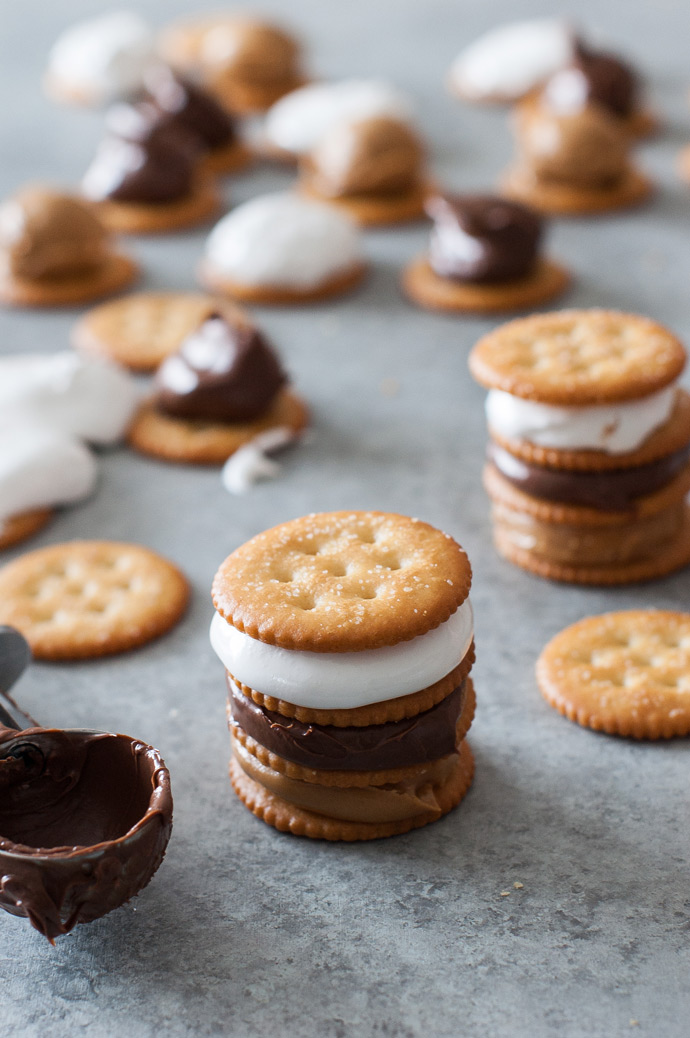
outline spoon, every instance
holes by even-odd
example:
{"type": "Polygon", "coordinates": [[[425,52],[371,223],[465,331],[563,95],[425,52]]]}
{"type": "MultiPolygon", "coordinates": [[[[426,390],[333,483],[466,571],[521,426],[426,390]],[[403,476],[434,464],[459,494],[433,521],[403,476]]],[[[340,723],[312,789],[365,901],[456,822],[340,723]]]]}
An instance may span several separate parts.
{"type": "Polygon", "coordinates": [[[32,659],[25,637],[11,627],[0,626],[0,908],[27,919],[51,942],[77,925],[97,918],[127,902],[149,882],[163,859],[172,828],[172,802],[169,773],[158,750],[127,736],[86,729],[48,729],[40,727],[6,694],[32,659]]]}

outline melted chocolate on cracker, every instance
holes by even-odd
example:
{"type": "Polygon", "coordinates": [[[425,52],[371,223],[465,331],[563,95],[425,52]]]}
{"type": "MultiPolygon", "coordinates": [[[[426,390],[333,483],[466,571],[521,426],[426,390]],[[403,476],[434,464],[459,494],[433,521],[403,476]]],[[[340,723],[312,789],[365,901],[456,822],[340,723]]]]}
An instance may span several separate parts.
{"type": "Polygon", "coordinates": [[[361,771],[397,768],[428,763],[454,752],[456,747],[456,725],[464,704],[466,686],[464,682],[437,705],[418,715],[400,721],[374,725],[341,727],[301,722],[255,704],[249,697],[235,688],[228,678],[229,695],[233,721],[257,742],[273,753],[302,767],[326,770],[361,771]]]}
{"type": "Polygon", "coordinates": [[[645,465],[617,470],[577,472],[554,469],[526,462],[494,443],[490,443],[487,451],[489,459],[503,477],[520,490],[534,497],[550,501],[614,512],[624,512],[633,509],[638,500],[667,486],[687,465],[690,454],[690,446],[645,465]]]}
{"type": "Polygon", "coordinates": [[[430,242],[429,258],[433,271],[440,276],[464,282],[491,283],[514,280],[525,276],[532,270],[536,262],[543,231],[543,222],[539,215],[523,205],[492,195],[439,195],[430,199],[425,208],[435,223],[430,242]]]}
{"type": "Polygon", "coordinates": [[[266,411],[287,379],[273,350],[260,332],[254,328],[231,325],[217,312],[207,318],[198,329],[185,339],[177,353],[167,358],[159,368],[156,378],[156,403],[159,410],[174,417],[227,423],[251,421],[266,411]]]}

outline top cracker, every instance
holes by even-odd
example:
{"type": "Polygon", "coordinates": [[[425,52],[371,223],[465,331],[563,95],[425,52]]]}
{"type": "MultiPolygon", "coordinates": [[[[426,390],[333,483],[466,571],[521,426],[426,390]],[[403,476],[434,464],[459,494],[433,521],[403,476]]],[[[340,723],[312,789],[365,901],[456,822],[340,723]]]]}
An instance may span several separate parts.
{"type": "Polygon", "coordinates": [[[661,390],[677,378],[685,367],[686,354],[682,343],[663,326],[645,317],[613,311],[594,310],[567,310],[522,318],[503,325],[480,340],[470,354],[469,363],[473,376],[488,388],[502,390],[515,396],[547,404],[581,406],[637,399],[661,390]]]}
{"type": "Polygon", "coordinates": [[[426,633],[447,620],[468,596],[472,570],[463,549],[449,536],[419,520],[389,513],[343,512],[315,514],[284,523],[253,538],[229,556],[216,574],[212,594],[217,611],[234,627],[260,641],[285,648],[321,652],[357,651],[392,645],[426,633]]]}

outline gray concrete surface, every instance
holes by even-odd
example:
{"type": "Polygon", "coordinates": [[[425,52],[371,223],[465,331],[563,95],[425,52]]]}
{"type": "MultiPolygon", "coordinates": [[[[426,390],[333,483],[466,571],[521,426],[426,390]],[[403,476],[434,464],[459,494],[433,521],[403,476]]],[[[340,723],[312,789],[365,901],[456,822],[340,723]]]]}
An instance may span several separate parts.
{"type": "MultiPolygon", "coordinates": [[[[240,1038],[414,1038],[424,1036],[685,1038],[689,1030],[688,744],[638,745],[582,731],[547,708],[534,686],[533,665],[541,646],[556,630],[588,613],[632,606],[688,607],[689,573],[639,588],[608,592],[552,586],[510,567],[493,554],[480,475],[484,437],[482,394],[465,373],[468,349],[491,322],[426,315],[405,305],[397,289],[398,271],[426,240],[424,228],[366,235],[374,270],[358,295],[307,311],[256,311],[314,409],[314,440],[286,458],[282,478],[236,500],[222,491],[217,473],[165,466],[118,449],[103,457],[100,491],[91,502],[64,512],[32,545],[79,537],[131,538],[168,554],[188,572],[196,591],[190,615],[173,634],[138,652],[105,662],[33,667],[16,691],[26,708],[47,723],[109,727],[149,740],[162,749],[173,775],[175,827],[168,855],[153,883],[136,902],[51,946],[22,921],[0,917],[0,1026],[13,1037],[234,1035],[240,1038]],[[375,506],[419,515],[451,531],[467,547],[475,569],[479,709],[471,740],[478,761],[475,785],[463,806],[444,821],[412,835],[368,845],[332,846],[281,836],[251,817],[229,790],[222,672],[207,643],[210,579],[224,555],[259,530],[308,510],[375,506]],[[398,395],[385,396],[382,381],[398,381],[398,395]]],[[[679,2],[583,2],[570,7],[645,65],[666,124],[665,136],[642,149],[641,159],[661,185],[655,203],[637,214],[555,225],[551,248],[578,276],[568,303],[637,309],[665,321],[690,342],[690,193],[674,179],[674,154],[690,135],[687,13],[679,2]]],[[[443,72],[460,44],[501,18],[557,10],[549,3],[352,0],[345,4],[268,0],[260,6],[302,29],[321,74],[387,74],[412,91],[435,149],[438,177],[452,185],[482,188],[491,182],[511,151],[504,114],[457,107],[442,91],[443,72]]],[[[28,178],[76,181],[100,132],[96,115],[53,108],[39,93],[43,56],[60,27],[105,5],[94,0],[4,1],[0,47],[0,185],[3,195],[28,178]]],[[[191,288],[203,233],[132,243],[152,287],[191,288]]],[[[0,313],[1,351],[64,348],[74,313],[0,313]]],[[[235,202],[287,181],[286,174],[257,169],[227,187],[235,202]]],[[[183,0],[135,4],[159,22],[187,8],[183,0]]]]}

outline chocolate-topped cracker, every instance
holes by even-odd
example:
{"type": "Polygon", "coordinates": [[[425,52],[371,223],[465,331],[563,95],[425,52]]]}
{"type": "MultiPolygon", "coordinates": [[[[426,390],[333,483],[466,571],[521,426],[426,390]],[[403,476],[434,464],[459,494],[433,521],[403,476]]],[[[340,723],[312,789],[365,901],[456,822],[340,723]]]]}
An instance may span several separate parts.
{"type": "Polygon", "coordinates": [[[571,279],[564,268],[539,254],[545,223],[537,213],[525,206],[494,195],[446,195],[433,195],[427,200],[426,211],[434,221],[428,252],[408,265],[403,275],[403,289],[412,301],[424,307],[452,312],[473,312],[484,313],[519,311],[550,300],[564,291],[571,279]]]}
{"type": "Polygon", "coordinates": [[[560,632],[544,647],[537,664],[537,679],[541,692],[550,704],[571,720],[599,731],[641,739],[671,738],[690,734],[690,614],[663,610],[630,610],[588,617],[560,632]]]}
{"type": "Polygon", "coordinates": [[[201,464],[223,464],[231,454],[266,430],[281,429],[296,438],[307,423],[308,413],[304,403],[288,386],[287,377],[276,354],[262,333],[239,312],[228,306],[203,311],[200,321],[162,361],[156,373],[153,396],[140,409],[131,426],[129,434],[130,443],[142,452],[171,461],[201,464]]]}

